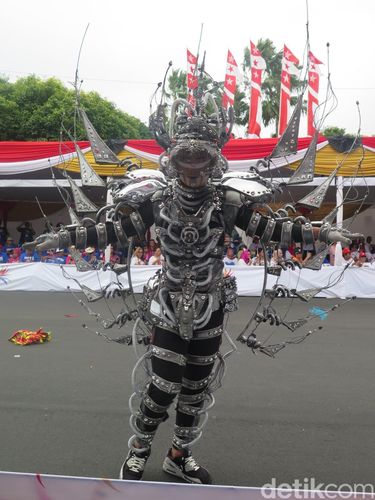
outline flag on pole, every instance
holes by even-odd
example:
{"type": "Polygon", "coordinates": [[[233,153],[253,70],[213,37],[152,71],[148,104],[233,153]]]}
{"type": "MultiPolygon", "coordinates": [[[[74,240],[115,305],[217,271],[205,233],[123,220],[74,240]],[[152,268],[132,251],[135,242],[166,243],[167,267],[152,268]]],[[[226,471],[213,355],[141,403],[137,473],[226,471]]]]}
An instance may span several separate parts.
{"type": "Polygon", "coordinates": [[[240,77],[238,66],[231,52],[228,49],[227,58],[227,62],[225,79],[224,84],[224,92],[222,100],[222,106],[226,109],[230,106],[234,106],[234,96],[236,91],[237,81],[240,77]]]}
{"type": "Polygon", "coordinates": [[[314,56],[310,50],[308,58],[309,62],[308,81],[308,100],[307,123],[307,134],[312,137],[315,133],[314,118],[315,111],[319,103],[318,99],[320,70],[318,65],[324,64],[314,56]]]}
{"type": "Polygon", "coordinates": [[[281,80],[280,97],[279,120],[279,126],[278,131],[280,136],[283,133],[288,123],[290,106],[291,90],[291,76],[294,75],[299,76],[299,71],[298,67],[299,62],[298,58],[290,51],[285,44],[284,47],[282,62],[281,80]]]}
{"type": "Polygon", "coordinates": [[[261,128],[261,93],[262,73],[265,68],[266,70],[266,63],[259,50],[254,43],[250,40],[250,58],[251,78],[250,101],[248,132],[249,137],[259,137],[261,128]]]}
{"type": "Polygon", "coordinates": [[[197,58],[187,48],[187,84],[188,94],[187,99],[194,109],[196,102],[193,92],[195,88],[196,89],[198,85],[198,78],[196,74],[197,58]]]}

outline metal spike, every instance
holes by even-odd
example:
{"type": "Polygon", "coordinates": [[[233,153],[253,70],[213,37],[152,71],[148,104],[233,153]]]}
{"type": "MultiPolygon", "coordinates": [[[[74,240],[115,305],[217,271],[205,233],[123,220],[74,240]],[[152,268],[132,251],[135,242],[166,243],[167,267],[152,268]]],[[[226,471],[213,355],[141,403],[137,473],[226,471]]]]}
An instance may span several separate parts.
{"type": "Polygon", "coordinates": [[[326,215],[323,220],[323,223],[327,222],[330,224],[332,224],[335,219],[337,215],[337,213],[339,209],[339,207],[335,207],[331,212],[326,215]]]}
{"type": "Polygon", "coordinates": [[[271,275],[278,276],[282,275],[281,274],[282,268],[279,266],[269,266],[271,267],[267,267],[267,273],[271,275]]]}
{"type": "Polygon", "coordinates": [[[71,177],[67,176],[72,192],[74,200],[76,210],[78,213],[97,212],[98,208],[89,199],[75,183],[71,177]]]}
{"type": "Polygon", "coordinates": [[[299,166],[290,178],[288,182],[288,185],[302,184],[312,182],[314,178],[315,161],[316,157],[316,150],[319,131],[316,131],[312,139],[304,157],[301,162],[299,166]]]}
{"type": "Polygon", "coordinates": [[[82,290],[88,301],[89,302],[94,302],[102,298],[104,294],[102,293],[104,292],[98,292],[94,290],[91,289],[85,285],[81,284],[79,284],[79,285],[82,290]]]}
{"type": "Polygon", "coordinates": [[[311,209],[319,209],[323,202],[329,187],[332,181],[336,174],[336,168],[321,184],[306,196],[297,202],[297,206],[302,205],[311,209]]]}
{"type": "Polygon", "coordinates": [[[303,268],[313,270],[320,270],[322,266],[327,254],[328,246],[323,242],[319,243],[321,244],[316,245],[316,254],[303,265],[303,268]]]}
{"type": "Polygon", "coordinates": [[[69,214],[71,222],[71,225],[76,226],[80,226],[81,224],[81,222],[78,217],[74,211],[71,207],[68,207],[69,214]]]}
{"type": "Polygon", "coordinates": [[[290,321],[284,321],[281,323],[289,329],[289,330],[293,332],[308,322],[307,321],[306,319],[298,319],[300,320],[290,321]]]}
{"type": "Polygon", "coordinates": [[[106,187],[106,183],[97,175],[95,171],[87,161],[78,145],[75,142],[75,147],[80,167],[82,183],[83,186],[95,186],[106,187]]]}
{"type": "Polygon", "coordinates": [[[295,107],[292,115],[285,130],[281,136],[279,140],[271,154],[268,158],[275,158],[287,156],[293,154],[297,152],[298,145],[298,141],[299,127],[302,108],[303,98],[302,93],[298,98],[297,103],[295,107]]]}
{"type": "Polygon", "coordinates": [[[87,136],[89,140],[93,154],[97,163],[102,164],[119,164],[120,162],[116,155],[113,152],[105,143],[101,138],[97,132],[88,118],[84,110],[78,109],[85,128],[87,136]]]}
{"type": "Polygon", "coordinates": [[[297,297],[306,302],[307,302],[317,295],[322,289],[323,288],[313,288],[309,289],[297,291],[294,292],[297,297]]]}
{"type": "Polygon", "coordinates": [[[93,267],[82,257],[80,252],[76,249],[71,247],[69,249],[69,253],[73,259],[77,269],[80,272],[92,271],[93,267]]]}

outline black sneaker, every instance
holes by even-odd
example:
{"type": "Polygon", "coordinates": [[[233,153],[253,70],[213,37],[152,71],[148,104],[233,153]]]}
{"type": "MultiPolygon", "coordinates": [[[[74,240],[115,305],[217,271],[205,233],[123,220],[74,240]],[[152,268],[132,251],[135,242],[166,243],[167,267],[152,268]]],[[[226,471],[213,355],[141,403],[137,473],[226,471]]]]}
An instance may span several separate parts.
{"type": "Polygon", "coordinates": [[[187,482],[199,484],[212,484],[212,479],[208,471],[204,468],[200,466],[192,456],[190,450],[184,450],[184,456],[173,458],[171,454],[171,450],[169,450],[168,454],[163,463],[163,470],[167,473],[183,479],[187,482]]]}
{"type": "Polygon", "coordinates": [[[134,481],[141,480],[147,461],[150,455],[151,449],[140,453],[130,450],[126,459],[121,468],[120,473],[120,479],[127,480],[132,480],[134,481]]]}

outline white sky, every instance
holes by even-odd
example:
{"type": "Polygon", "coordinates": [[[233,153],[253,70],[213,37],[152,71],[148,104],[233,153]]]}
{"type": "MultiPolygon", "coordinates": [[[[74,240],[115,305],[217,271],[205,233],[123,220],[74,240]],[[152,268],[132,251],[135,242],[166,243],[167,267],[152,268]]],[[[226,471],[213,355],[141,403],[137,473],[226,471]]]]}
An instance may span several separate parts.
{"type": "MultiPolygon", "coordinates": [[[[191,0],[185,3],[174,0],[67,0],[58,2],[51,0],[2,0],[0,22],[0,73],[9,76],[11,80],[33,73],[45,78],[54,76],[66,83],[73,80],[79,47],[86,25],[90,24],[81,56],[80,77],[84,80],[83,91],[95,90],[125,111],[147,122],[149,113],[149,101],[158,81],[162,80],[168,61],[172,60],[175,68],[186,68],[186,47],[196,53],[201,23],[204,27],[201,52],[206,49],[206,69],[217,80],[224,80],[227,48],[231,50],[238,63],[242,62],[244,47],[248,45],[250,38],[255,42],[260,38],[270,38],[280,50],[284,43],[302,60],[306,39],[306,0],[238,0],[221,3],[208,0],[191,0]]],[[[326,63],[326,41],[330,42],[331,79],[339,102],[338,108],[328,119],[324,126],[334,125],[346,128],[347,132],[357,132],[358,118],[355,102],[359,99],[362,116],[362,135],[375,135],[375,66],[374,62],[375,0],[309,0],[311,51],[326,63]]],[[[320,98],[324,96],[325,76],[321,76],[320,98]]],[[[269,136],[269,132],[264,130],[262,137],[269,136]]],[[[306,133],[303,125],[300,136],[306,133]]],[[[326,65],[322,71],[326,76],[326,65]]]]}

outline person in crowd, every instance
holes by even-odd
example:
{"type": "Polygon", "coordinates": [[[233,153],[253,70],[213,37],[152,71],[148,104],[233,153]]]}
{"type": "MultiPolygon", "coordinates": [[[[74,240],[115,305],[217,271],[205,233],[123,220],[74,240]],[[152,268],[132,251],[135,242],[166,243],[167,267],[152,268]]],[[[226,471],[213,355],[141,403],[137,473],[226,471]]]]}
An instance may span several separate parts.
{"type": "Polygon", "coordinates": [[[20,259],[21,248],[17,247],[11,248],[9,247],[7,250],[8,259],[8,263],[18,263],[20,259]]]}
{"type": "Polygon", "coordinates": [[[258,266],[263,266],[265,262],[265,257],[264,252],[262,248],[259,248],[257,254],[253,259],[252,262],[253,265],[258,266]]]}
{"type": "Polygon", "coordinates": [[[302,266],[302,252],[300,247],[295,247],[293,251],[292,259],[293,261],[301,264],[302,266]]]}
{"type": "Polygon", "coordinates": [[[5,252],[3,247],[1,247],[0,250],[0,264],[7,263],[8,261],[8,256],[6,250],[5,252]]]}
{"type": "Polygon", "coordinates": [[[137,247],[136,247],[133,253],[133,255],[131,259],[131,265],[145,265],[145,261],[143,259],[143,248],[139,246],[137,247]]]}
{"type": "Polygon", "coordinates": [[[25,251],[21,253],[20,258],[20,262],[38,262],[40,261],[40,257],[37,252],[30,249],[26,249],[25,251]]]}
{"type": "Polygon", "coordinates": [[[48,263],[63,265],[66,263],[66,256],[64,250],[65,249],[57,249],[54,254],[52,258],[47,260],[48,263]]]}
{"type": "Polygon", "coordinates": [[[348,265],[351,266],[354,264],[354,260],[351,255],[351,251],[349,247],[345,247],[342,252],[343,260],[343,265],[346,266],[348,265]]]}
{"type": "Polygon", "coordinates": [[[245,265],[250,265],[251,263],[251,257],[250,252],[245,245],[240,252],[238,254],[238,265],[244,266],[245,265]]]}
{"type": "Polygon", "coordinates": [[[111,249],[110,258],[110,262],[113,264],[119,264],[121,259],[120,258],[120,257],[113,247],[112,245],[111,249]]]}
{"type": "Polygon", "coordinates": [[[374,252],[374,248],[372,244],[372,237],[370,236],[368,236],[364,245],[364,251],[366,254],[366,255],[368,262],[372,262],[375,257],[374,252]]]}
{"type": "Polygon", "coordinates": [[[335,264],[335,259],[336,247],[336,243],[334,243],[330,245],[329,250],[329,262],[330,266],[334,266],[335,264]]]}
{"type": "Polygon", "coordinates": [[[238,261],[238,260],[235,255],[234,249],[231,246],[227,248],[226,255],[223,260],[225,266],[232,266],[237,265],[238,261]]]}
{"type": "Polygon", "coordinates": [[[33,241],[34,237],[36,233],[32,227],[32,225],[29,221],[25,221],[25,222],[17,227],[17,231],[20,232],[19,244],[20,246],[24,243],[33,241]]]}
{"type": "Polygon", "coordinates": [[[242,242],[242,239],[238,232],[234,229],[232,233],[231,241],[234,249],[234,253],[237,254],[237,252],[242,242]]]}
{"type": "Polygon", "coordinates": [[[350,244],[351,256],[355,262],[358,259],[359,255],[359,249],[358,244],[354,243],[350,244]]]}
{"type": "Polygon", "coordinates": [[[285,260],[283,254],[283,252],[281,248],[279,248],[274,250],[271,258],[270,265],[272,266],[276,266],[283,262],[285,260]]]}
{"type": "Polygon", "coordinates": [[[85,260],[91,265],[95,267],[96,266],[98,262],[98,258],[94,247],[87,247],[84,251],[82,255],[85,260]]]}
{"type": "Polygon", "coordinates": [[[17,247],[16,246],[12,237],[8,236],[5,243],[4,250],[4,251],[8,252],[8,250],[12,250],[17,247]]]}
{"type": "Polygon", "coordinates": [[[159,247],[155,249],[154,253],[149,259],[148,264],[151,265],[162,265],[164,258],[161,253],[161,249],[159,247]]]}
{"type": "Polygon", "coordinates": [[[260,248],[261,248],[261,245],[259,241],[259,237],[255,236],[252,239],[252,241],[249,247],[250,252],[255,256],[260,248]]]}
{"type": "Polygon", "coordinates": [[[149,263],[149,259],[153,256],[157,247],[156,242],[154,239],[150,239],[148,243],[149,244],[144,247],[143,260],[147,263],[149,263]]]}
{"type": "Polygon", "coordinates": [[[358,258],[355,260],[354,265],[354,266],[359,267],[366,267],[368,266],[367,262],[366,253],[362,251],[360,252],[359,253],[358,258]]]}
{"type": "Polygon", "coordinates": [[[7,228],[5,220],[2,224],[2,222],[0,219],[0,245],[4,246],[7,238],[9,234],[7,228]]]}

